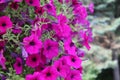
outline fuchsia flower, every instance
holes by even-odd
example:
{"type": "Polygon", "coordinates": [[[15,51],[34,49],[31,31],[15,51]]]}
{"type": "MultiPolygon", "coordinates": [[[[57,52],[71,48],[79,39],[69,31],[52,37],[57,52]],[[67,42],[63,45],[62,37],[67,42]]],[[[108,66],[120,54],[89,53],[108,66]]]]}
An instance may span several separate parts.
{"type": "Polygon", "coordinates": [[[12,2],[10,5],[11,8],[15,10],[17,10],[19,6],[17,2],[12,2]]]}
{"type": "Polygon", "coordinates": [[[40,7],[40,0],[25,0],[28,5],[36,7],[40,7]]]}
{"type": "Polygon", "coordinates": [[[94,13],[94,3],[92,1],[89,5],[89,7],[88,7],[90,12],[93,13],[94,13]]]}
{"type": "Polygon", "coordinates": [[[90,37],[92,36],[87,36],[87,32],[85,31],[80,31],[80,35],[79,33],[81,41],[81,43],[89,50],[90,50],[90,46],[88,42],[89,42],[89,37],[90,37]]]}
{"type": "Polygon", "coordinates": [[[69,67],[67,65],[63,65],[61,61],[62,60],[57,60],[54,62],[54,66],[56,70],[58,75],[65,78],[69,70],[69,67]]]}
{"type": "Polygon", "coordinates": [[[5,62],[6,64],[6,59],[3,54],[3,50],[1,50],[0,53],[0,64],[4,70],[5,68],[6,70],[5,62]]]}
{"type": "Polygon", "coordinates": [[[30,54],[38,53],[40,50],[42,46],[42,44],[41,40],[39,40],[37,35],[33,34],[29,36],[24,38],[23,40],[23,44],[25,48],[26,51],[30,54]]]}
{"type": "Polygon", "coordinates": [[[75,70],[71,70],[67,76],[66,76],[65,80],[82,80],[82,78],[79,71],[75,70]]]}
{"type": "Polygon", "coordinates": [[[33,76],[32,74],[30,74],[26,75],[26,76],[25,80],[44,80],[39,72],[34,72],[33,76]]]}
{"type": "Polygon", "coordinates": [[[6,33],[7,29],[10,29],[12,26],[12,22],[8,16],[4,16],[0,17],[0,34],[2,34],[6,33]]]}
{"type": "Polygon", "coordinates": [[[16,74],[21,74],[23,69],[22,64],[22,59],[18,57],[17,59],[16,57],[16,61],[13,66],[16,72],[16,74]]]}
{"type": "Polygon", "coordinates": [[[26,62],[27,66],[34,68],[38,66],[40,63],[40,55],[38,54],[33,54],[29,55],[26,59],[26,62]]]}
{"type": "Polygon", "coordinates": [[[53,41],[49,39],[47,39],[46,41],[45,39],[44,46],[44,53],[43,54],[47,57],[45,58],[52,59],[54,57],[58,56],[58,46],[59,46],[57,42],[55,41],[53,41]]]}
{"type": "Polygon", "coordinates": [[[54,27],[56,35],[61,38],[66,38],[70,37],[71,31],[71,30],[70,26],[66,24],[62,25],[57,24],[53,26],[56,26],[54,27]]]}
{"type": "Polygon", "coordinates": [[[56,80],[58,76],[56,71],[54,67],[50,66],[46,67],[42,72],[42,75],[44,79],[45,80],[56,80]]]}
{"type": "Polygon", "coordinates": [[[47,13],[55,17],[56,17],[56,8],[51,0],[50,3],[49,3],[44,6],[47,13]]]}
{"type": "Polygon", "coordinates": [[[76,47],[74,43],[73,43],[71,39],[67,39],[64,43],[64,47],[65,51],[67,54],[76,55],[76,47]]]}
{"type": "Polygon", "coordinates": [[[79,6],[77,6],[74,10],[74,14],[81,19],[81,20],[86,18],[87,16],[87,11],[85,7],[81,5],[79,6]]]}
{"type": "Polygon", "coordinates": [[[60,25],[65,24],[68,22],[68,21],[65,15],[61,14],[60,14],[57,16],[58,22],[60,25]]]}
{"type": "Polygon", "coordinates": [[[35,13],[38,14],[42,15],[43,14],[45,10],[44,11],[44,7],[36,7],[35,9],[35,13]]]}
{"type": "Polygon", "coordinates": [[[81,67],[82,60],[77,56],[75,55],[69,55],[71,56],[66,56],[66,60],[68,65],[74,67],[74,68],[78,68],[81,67]]]}

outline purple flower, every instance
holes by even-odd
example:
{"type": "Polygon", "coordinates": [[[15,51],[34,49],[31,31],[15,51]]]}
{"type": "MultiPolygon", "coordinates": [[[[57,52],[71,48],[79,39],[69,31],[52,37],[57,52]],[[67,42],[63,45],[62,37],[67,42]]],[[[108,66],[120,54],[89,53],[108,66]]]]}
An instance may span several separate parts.
{"type": "Polygon", "coordinates": [[[13,66],[16,72],[16,74],[21,74],[23,69],[22,64],[22,59],[18,57],[17,56],[16,61],[13,66]]]}
{"type": "Polygon", "coordinates": [[[54,57],[58,56],[58,42],[50,40],[51,39],[47,39],[46,41],[45,39],[44,46],[44,53],[43,54],[47,57],[45,58],[52,59],[54,57]]]}
{"type": "Polygon", "coordinates": [[[23,40],[23,44],[25,48],[26,51],[30,54],[38,53],[42,47],[42,43],[41,40],[39,40],[38,36],[34,34],[33,34],[29,36],[24,38],[23,40]]]}
{"type": "Polygon", "coordinates": [[[26,59],[26,62],[27,66],[34,68],[38,66],[40,63],[40,55],[38,54],[33,54],[29,55],[26,59]]]}
{"type": "Polygon", "coordinates": [[[0,53],[0,64],[4,70],[5,68],[6,70],[5,62],[6,64],[6,59],[3,54],[3,50],[1,50],[0,53]]]}

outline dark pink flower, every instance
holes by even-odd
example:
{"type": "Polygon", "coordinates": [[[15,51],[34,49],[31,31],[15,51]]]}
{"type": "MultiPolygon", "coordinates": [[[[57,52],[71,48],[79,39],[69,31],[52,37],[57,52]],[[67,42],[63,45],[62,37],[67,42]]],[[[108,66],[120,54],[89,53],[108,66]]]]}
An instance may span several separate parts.
{"type": "Polygon", "coordinates": [[[36,7],[40,7],[40,0],[25,0],[28,5],[36,7]]]}
{"type": "Polygon", "coordinates": [[[36,7],[35,9],[35,13],[41,15],[44,13],[44,7],[36,7]]]}
{"type": "Polygon", "coordinates": [[[34,72],[34,74],[27,74],[25,80],[44,80],[41,75],[42,74],[38,72],[34,72]]]}
{"type": "Polygon", "coordinates": [[[90,12],[93,13],[94,13],[94,3],[92,1],[89,5],[89,7],[88,7],[90,12]]]}
{"type": "Polygon", "coordinates": [[[71,56],[67,56],[66,59],[68,65],[74,67],[75,68],[79,68],[81,65],[82,61],[78,56],[74,55],[69,55],[71,56]]]}
{"type": "Polygon", "coordinates": [[[0,34],[2,34],[6,33],[7,29],[10,29],[12,26],[12,22],[8,16],[4,16],[0,17],[0,34]]]}
{"type": "Polygon", "coordinates": [[[69,25],[65,24],[59,25],[61,24],[55,24],[54,27],[55,25],[54,29],[57,36],[61,38],[66,38],[70,37],[71,31],[72,31],[69,25]]]}
{"type": "Polygon", "coordinates": [[[71,39],[67,39],[64,43],[64,48],[66,53],[69,54],[76,55],[76,47],[74,43],[73,43],[71,39]]]}
{"type": "Polygon", "coordinates": [[[30,35],[29,37],[25,37],[23,40],[23,44],[25,48],[26,51],[30,54],[38,53],[40,50],[42,46],[42,44],[41,40],[39,40],[38,36],[34,34],[30,35]]]}
{"type": "Polygon", "coordinates": [[[19,6],[17,2],[12,2],[10,5],[11,8],[15,10],[17,10],[19,6]]]}
{"type": "Polygon", "coordinates": [[[58,75],[65,78],[69,70],[69,67],[65,65],[62,64],[61,60],[57,60],[55,61],[53,66],[54,66],[56,70],[58,75]]]}
{"type": "Polygon", "coordinates": [[[51,0],[50,3],[46,4],[44,7],[47,13],[51,15],[56,17],[56,8],[53,2],[51,0]]]}
{"type": "Polygon", "coordinates": [[[90,46],[88,42],[89,42],[91,36],[89,36],[87,35],[87,31],[80,31],[79,36],[80,34],[80,42],[89,50],[90,50],[90,46]]]}
{"type": "Polygon", "coordinates": [[[66,24],[68,21],[65,15],[64,14],[60,14],[58,16],[57,15],[58,23],[62,25],[62,24],[66,24]]]}
{"type": "Polygon", "coordinates": [[[3,50],[1,50],[0,53],[0,64],[4,70],[5,68],[6,70],[5,62],[6,64],[6,59],[3,54],[3,50]]]}
{"type": "Polygon", "coordinates": [[[79,71],[75,70],[71,70],[67,76],[66,76],[65,80],[82,80],[82,78],[79,71]]]}
{"type": "Polygon", "coordinates": [[[16,61],[13,66],[16,72],[16,74],[21,74],[23,69],[22,64],[22,59],[18,57],[17,56],[16,61]]]}
{"type": "Polygon", "coordinates": [[[29,66],[33,68],[37,67],[40,63],[40,55],[38,54],[33,54],[29,55],[26,59],[26,63],[28,67],[29,66]]]}
{"type": "Polygon", "coordinates": [[[45,80],[56,80],[58,75],[57,74],[57,73],[54,67],[50,66],[47,67],[42,71],[42,75],[44,79],[45,80]]]}
{"type": "Polygon", "coordinates": [[[81,19],[85,19],[87,16],[87,11],[85,7],[81,5],[79,6],[77,6],[74,10],[74,14],[81,19]]]}
{"type": "Polygon", "coordinates": [[[39,64],[36,68],[35,66],[35,71],[38,72],[40,72],[44,70],[45,69],[45,65],[43,64],[39,64]]]}
{"type": "Polygon", "coordinates": [[[58,56],[58,45],[59,47],[58,42],[50,40],[51,39],[47,39],[46,41],[45,39],[44,46],[44,53],[43,54],[47,57],[45,58],[52,59],[54,57],[58,56]]]}

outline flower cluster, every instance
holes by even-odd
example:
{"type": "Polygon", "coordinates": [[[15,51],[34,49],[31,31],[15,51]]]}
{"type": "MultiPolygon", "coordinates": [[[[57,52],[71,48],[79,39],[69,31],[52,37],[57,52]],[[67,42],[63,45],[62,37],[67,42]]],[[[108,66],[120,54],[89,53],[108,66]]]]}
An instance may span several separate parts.
{"type": "MultiPolygon", "coordinates": [[[[84,51],[83,51],[79,48],[85,46],[89,51],[90,47],[89,42],[93,41],[92,40],[92,34],[89,21],[87,19],[88,14],[87,11],[88,7],[87,9],[79,0],[47,0],[43,1],[37,0],[0,0],[0,68],[1,66],[0,71],[1,70],[6,73],[9,73],[9,68],[13,68],[16,74],[16,75],[20,75],[26,79],[24,80],[63,80],[61,79],[68,80],[82,80],[82,57],[84,57],[84,51]],[[8,72],[6,72],[7,69],[8,72]]],[[[90,5],[90,11],[93,13],[93,5],[90,5]]],[[[8,74],[5,78],[10,78],[8,74]]]]}

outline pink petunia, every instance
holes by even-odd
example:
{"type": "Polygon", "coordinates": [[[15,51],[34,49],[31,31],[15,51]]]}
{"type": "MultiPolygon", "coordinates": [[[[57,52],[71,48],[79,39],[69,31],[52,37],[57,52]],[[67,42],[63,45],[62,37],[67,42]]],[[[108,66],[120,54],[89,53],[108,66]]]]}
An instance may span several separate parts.
{"type": "Polygon", "coordinates": [[[26,65],[33,68],[37,67],[40,63],[40,55],[38,54],[33,54],[29,55],[26,59],[26,65]]]}
{"type": "Polygon", "coordinates": [[[36,7],[40,7],[40,0],[25,0],[25,1],[28,5],[36,7]]]}
{"type": "Polygon", "coordinates": [[[10,29],[12,26],[13,25],[12,22],[8,16],[3,16],[1,17],[0,18],[0,34],[2,34],[6,33],[7,29],[10,29]]]}
{"type": "Polygon", "coordinates": [[[41,15],[43,14],[45,10],[44,11],[44,7],[36,7],[35,9],[35,13],[41,15]]]}
{"type": "Polygon", "coordinates": [[[72,31],[69,25],[65,24],[60,25],[62,24],[55,24],[54,27],[55,32],[58,37],[62,38],[66,38],[70,37],[71,31],[72,31]]]}
{"type": "Polygon", "coordinates": [[[66,57],[67,64],[70,66],[74,67],[75,68],[79,68],[81,65],[82,61],[78,56],[74,55],[70,55],[66,57]]]}
{"type": "Polygon", "coordinates": [[[42,75],[44,79],[45,80],[56,80],[58,76],[56,71],[54,67],[53,66],[49,66],[47,67],[42,71],[42,75]]]}
{"type": "Polygon", "coordinates": [[[65,51],[67,54],[76,55],[76,47],[74,43],[73,43],[71,39],[67,39],[64,43],[64,47],[65,51]]]}
{"type": "Polygon", "coordinates": [[[81,36],[79,36],[82,44],[89,50],[90,50],[89,39],[91,42],[91,36],[88,36],[86,31],[80,31],[79,35],[81,36]]]}
{"type": "Polygon", "coordinates": [[[22,64],[22,59],[18,57],[17,56],[16,61],[13,66],[16,72],[16,74],[21,74],[23,69],[22,64]]]}
{"type": "Polygon", "coordinates": [[[3,54],[3,50],[1,50],[0,53],[0,64],[4,70],[5,68],[6,70],[5,62],[6,64],[6,59],[3,54]]]}
{"type": "Polygon", "coordinates": [[[34,72],[34,74],[27,74],[25,78],[25,80],[44,80],[39,72],[34,72]]]}
{"type": "Polygon", "coordinates": [[[89,5],[89,7],[88,7],[90,12],[93,13],[94,13],[94,3],[92,1],[89,5]]]}
{"type": "Polygon", "coordinates": [[[25,48],[26,51],[30,54],[32,54],[40,52],[41,47],[42,49],[42,44],[41,40],[39,40],[38,36],[34,34],[33,34],[29,36],[24,38],[23,40],[23,44],[25,48]]]}
{"type": "Polygon", "coordinates": [[[53,2],[54,1],[50,1],[50,3],[46,4],[44,7],[47,13],[55,17],[56,17],[56,8],[53,2]]]}
{"type": "Polygon", "coordinates": [[[82,20],[83,18],[84,20],[87,16],[87,10],[84,6],[80,5],[81,6],[77,6],[74,10],[73,13],[82,20]]]}
{"type": "Polygon", "coordinates": [[[54,57],[58,56],[58,42],[50,40],[51,39],[47,39],[46,41],[45,39],[44,46],[44,51],[43,54],[47,57],[45,58],[52,59],[54,57]]]}
{"type": "Polygon", "coordinates": [[[54,66],[56,70],[58,75],[65,78],[69,70],[69,67],[65,65],[63,65],[61,60],[57,60],[55,61],[53,66],[54,66]]]}
{"type": "Polygon", "coordinates": [[[79,72],[80,71],[75,70],[71,70],[66,77],[65,80],[82,80],[82,78],[79,72]]]}

